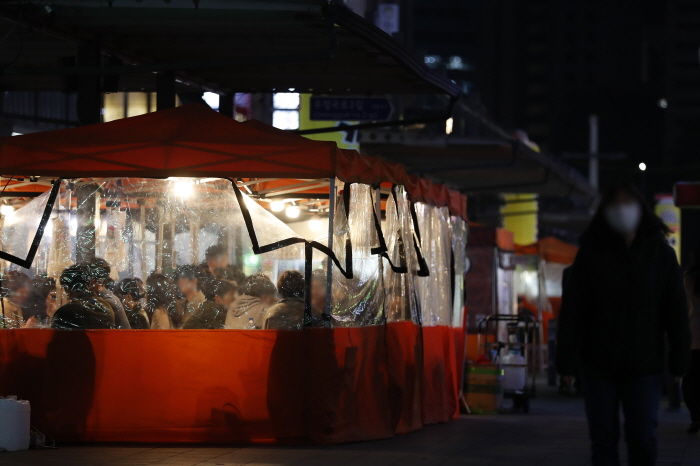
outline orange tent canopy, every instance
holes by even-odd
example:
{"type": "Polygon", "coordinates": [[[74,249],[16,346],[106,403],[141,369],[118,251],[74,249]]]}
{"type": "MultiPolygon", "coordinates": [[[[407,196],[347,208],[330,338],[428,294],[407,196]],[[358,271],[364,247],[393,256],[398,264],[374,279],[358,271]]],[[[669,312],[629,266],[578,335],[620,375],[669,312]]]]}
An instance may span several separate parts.
{"type": "Polygon", "coordinates": [[[527,245],[516,245],[516,253],[520,255],[538,255],[548,262],[554,262],[568,265],[573,263],[578,251],[578,247],[565,242],[553,237],[545,237],[535,243],[527,245]]]}
{"type": "Polygon", "coordinates": [[[256,122],[239,123],[200,104],[193,104],[105,123],[31,134],[0,139],[0,173],[8,175],[59,176],[69,178],[122,176],[145,177],[189,176],[196,177],[246,177],[311,179],[337,177],[344,181],[372,184],[387,182],[404,185],[414,200],[449,207],[452,214],[466,218],[466,196],[443,185],[408,174],[402,165],[338,148],[331,142],[315,141],[256,122]]]}

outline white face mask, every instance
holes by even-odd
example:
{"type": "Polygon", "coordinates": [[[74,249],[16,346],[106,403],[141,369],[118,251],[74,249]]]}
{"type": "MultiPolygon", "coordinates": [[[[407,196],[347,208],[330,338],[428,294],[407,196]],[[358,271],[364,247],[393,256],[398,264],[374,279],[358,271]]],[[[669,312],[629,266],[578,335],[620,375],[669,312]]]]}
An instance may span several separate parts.
{"type": "Polygon", "coordinates": [[[635,202],[629,202],[627,203],[619,203],[608,206],[605,210],[605,217],[612,230],[623,235],[634,233],[639,225],[641,217],[641,208],[639,204],[635,202]]]}

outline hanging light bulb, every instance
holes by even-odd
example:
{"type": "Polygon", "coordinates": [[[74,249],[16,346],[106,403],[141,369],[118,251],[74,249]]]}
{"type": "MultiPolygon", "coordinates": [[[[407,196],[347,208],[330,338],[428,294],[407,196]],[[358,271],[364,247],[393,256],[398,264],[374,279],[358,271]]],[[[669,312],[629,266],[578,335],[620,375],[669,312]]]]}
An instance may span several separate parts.
{"type": "Polygon", "coordinates": [[[3,218],[5,226],[9,226],[15,223],[15,217],[16,213],[14,207],[10,205],[4,204],[0,207],[0,214],[3,218]]]}
{"type": "Polygon", "coordinates": [[[0,215],[7,217],[13,215],[15,210],[13,206],[6,204],[4,204],[0,206],[0,215]]]}
{"type": "Polygon", "coordinates": [[[285,203],[282,201],[273,201],[268,205],[270,206],[270,210],[277,213],[281,212],[286,209],[285,208],[285,203]]]}
{"type": "Polygon", "coordinates": [[[194,194],[194,184],[193,180],[185,178],[168,178],[173,182],[171,189],[174,195],[178,197],[183,200],[188,199],[194,194]]]}
{"type": "Polygon", "coordinates": [[[288,218],[292,219],[295,219],[299,217],[301,213],[301,209],[297,206],[293,205],[291,205],[285,208],[285,214],[288,218]]]}

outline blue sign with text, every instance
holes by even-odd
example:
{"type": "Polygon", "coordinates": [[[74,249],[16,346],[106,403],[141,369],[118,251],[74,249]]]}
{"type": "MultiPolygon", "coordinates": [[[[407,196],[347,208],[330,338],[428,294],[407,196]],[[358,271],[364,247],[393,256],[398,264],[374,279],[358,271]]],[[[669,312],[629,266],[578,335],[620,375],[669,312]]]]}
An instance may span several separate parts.
{"type": "Polygon", "coordinates": [[[310,120],[334,121],[338,120],[351,121],[376,121],[387,120],[391,114],[392,109],[389,101],[385,98],[373,98],[330,96],[311,96],[310,101],[310,120]]]}

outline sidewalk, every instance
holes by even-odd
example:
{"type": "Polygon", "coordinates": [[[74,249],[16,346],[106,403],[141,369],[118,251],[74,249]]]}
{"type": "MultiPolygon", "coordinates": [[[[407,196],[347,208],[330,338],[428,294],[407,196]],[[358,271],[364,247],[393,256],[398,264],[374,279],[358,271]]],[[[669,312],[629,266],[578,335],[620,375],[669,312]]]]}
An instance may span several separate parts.
{"type": "MultiPolygon", "coordinates": [[[[73,465],[112,465],[116,466],[159,465],[188,466],[277,465],[314,466],[318,465],[405,466],[423,465],[538,466],[560,465],[573,466],[588,464],[588,443],[581,401],[546,394],[533,401],[531,414],[525,415],[464,416],[449,424],[429,426],[420,431],[386,440],[326,447],[276,447],[262,446],[225,448],[188,446],[176,447],[144,446],[72,446],[51,450],[36,450],[14,453],[0,453],[0,465],[62,466],[73,465]]],[[[659,431],[660,441],[660,466],[700,466],[700,436],[691,437],[684,433],[687,421],[686,413],[664,413],[659,431]]]]}

